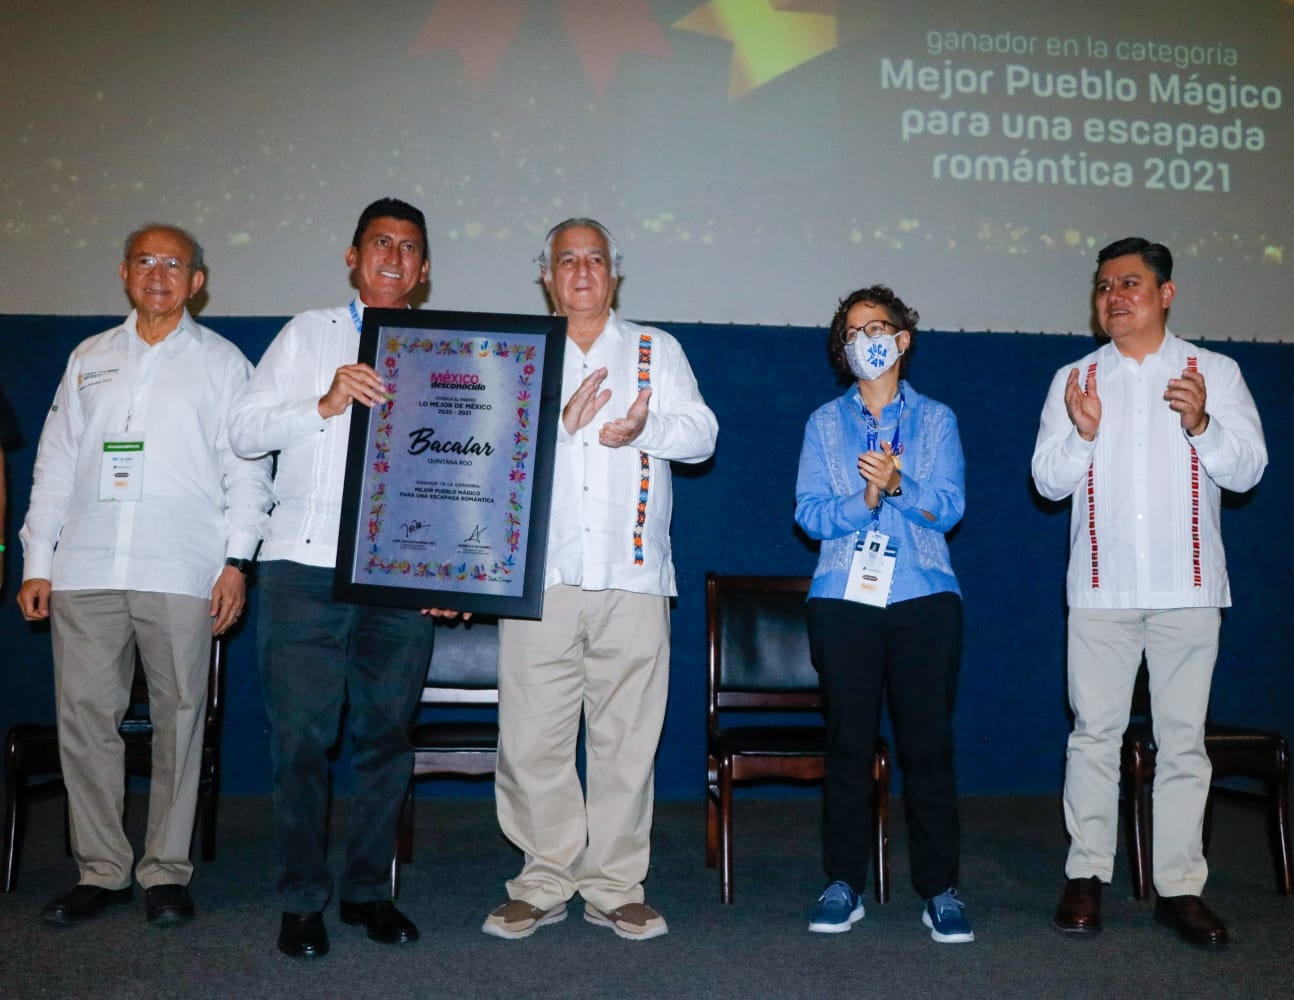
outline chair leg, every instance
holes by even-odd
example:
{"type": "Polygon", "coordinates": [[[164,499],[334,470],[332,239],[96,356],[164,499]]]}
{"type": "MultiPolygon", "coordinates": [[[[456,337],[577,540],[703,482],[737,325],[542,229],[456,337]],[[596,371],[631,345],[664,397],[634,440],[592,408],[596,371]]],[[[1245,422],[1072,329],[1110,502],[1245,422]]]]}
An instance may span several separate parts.
{"type": "Polygon", "coordinates": [[[874,812],[875,895],[878,902],[888,904],[890,897],[890,875],[888,845],[888,827],[890,796],[890,765],[887,746],[878,746],[874,762],[874,772],[875,788],[873,800],[874,812]]]}
{"type": "Polygon", "coordinates": [[[707,868],[716,868],[718,861],[718,822],[717,789],[707,789],[706,839],[705,862],[707,868]]]}
{"type": "Polygon", "coordinates": [[[5,893],[13,892],[16,888],[17,875],[19,860],[19,848],[24,826],[24,791],[23,778],[11,772],[7,777],[6,792],[3,867],[0,889],[5,893]]]}
{"type": "Polygon", "coordinates": [[[392,899],[398,898],[400,883],[400,863],[412,863],[413,857],[413,786],[411,781],[403,801],[397,822],[395,843],[390,867],[389,884],[392,899]]]}
{"type": "Polygon", "coordinates": [[[1126,772],[1130,777],[1131,790],[1129,796],[1129,866],[1134,899],[1147,900],[1150,894],[1150,867],[1152,808],[1151,791],[1155,760],[1140,746],[1135,746],[1130,753],[1130,759],[1126,772]]]}
{"type": "Polygon", "coordinates": [[[1268,796],[1269,826],[1276,869],[1278,892],[1287,896],[1294,893],[1294,881],[1291,870],[1291,853],[1288,811],[1289,757],[1288,745],[1282,740],[1279,749],[1279,764],[1276,772],[1268,781],[1268,796]]]}
{"type": "Polygon", "coordinates": [[[198,810],[202,860],[208,862],[215,859],[216,851],[215,843],[216,837],[216,815],[219,795],[214,776],[207,782],[200,786],[198,800],[198,810]]]}
{"type": "Polygon", "coordinates": [[[411,784],[406,794],[397,825],[397,840],[399,860],[403,863],[413,863],[413,821],[414,803],[413,788],[411,784]]]}
{"type": "Polygon", "coordinates": [[[718,860],[718,794],[716,769],[712,758],[709,767],[706,794],[707,809],[706,818],[706,848],[705,859],[707,868],[716,868],[718,860]]]}
{"type": "Polygon", "coordinates": [[[733,904],[734,892],[733,886],[732,821],[733,785],[730,758],[719,762],[719,858],[721,902],[725,904],[733,904]]]}

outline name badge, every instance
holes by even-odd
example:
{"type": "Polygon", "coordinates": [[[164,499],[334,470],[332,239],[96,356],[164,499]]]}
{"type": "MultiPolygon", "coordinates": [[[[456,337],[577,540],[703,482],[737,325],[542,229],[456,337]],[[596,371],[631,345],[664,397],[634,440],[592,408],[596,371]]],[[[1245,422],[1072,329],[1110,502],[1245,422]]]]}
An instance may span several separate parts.
{"type": "Polygon", "coordinates": [[[897,554],[897,545],[888,535],[872,530],[858,543],[851,562],[844,598],[859,603],[880,607],[887,607],[892,583],[897,554]]]}
{"type": "Polygon", "coordinates": [[[99,492],[99,501],[139,501],[142,497],[142,481],[144,462],[144,441],[137,436],[108,436],[103,443],[99,492]]]}

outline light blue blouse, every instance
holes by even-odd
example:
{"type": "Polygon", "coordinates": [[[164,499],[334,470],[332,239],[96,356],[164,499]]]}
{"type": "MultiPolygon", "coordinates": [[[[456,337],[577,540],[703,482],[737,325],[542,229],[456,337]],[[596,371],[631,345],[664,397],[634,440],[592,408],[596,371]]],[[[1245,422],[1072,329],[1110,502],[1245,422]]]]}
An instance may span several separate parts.
{"type": "MultiPolygon", "coordinates": [[[[964,512],[964,459],[955,415],[947,406],[917,393],[906,381],[900,383],[903,406],[897,397],[884,409],[879,423],[881,440],[891,440],[902,409],[900,432],[902,495],[882,499],[878,529],[897,545],[897,558],[890,598],[890,604],[942,592],[961,594],[949,557],[945,534],[959,522],[964,512]]],[[[849,568],[857,543],[873,525],[873,517],[863,497],[866,483],[857,470],[858,455],[867,450],[867,421],[856,385],[843,395],[817,409],[808,420],[800,457],[796,490],[796,522],[809,536],[822,542],[809,597],[841,598],[845,592],[849,568]]]]}

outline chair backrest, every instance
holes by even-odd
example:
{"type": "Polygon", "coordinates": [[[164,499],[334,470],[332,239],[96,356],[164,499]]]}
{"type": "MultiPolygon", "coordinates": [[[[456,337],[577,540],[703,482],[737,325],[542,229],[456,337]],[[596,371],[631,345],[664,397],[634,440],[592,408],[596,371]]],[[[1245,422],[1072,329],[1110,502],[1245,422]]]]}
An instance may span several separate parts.
{"type": "Polygon", "coordinates": [[[718,710],[729,708],[818,710],[821,706],[818,677],[811,663],[806,622],[805,603],[811,578],[804,576],[759,576],[706,574],[708,665],[708,724],[716,726],[718,710]]]}
{"type": "Polygon", "coordinates": [[[437,620],[434,648],[421,700],[423,704],[497,705],[498,653],[498,619],[491,616],[475,615],[469,620],[437,620]]]}

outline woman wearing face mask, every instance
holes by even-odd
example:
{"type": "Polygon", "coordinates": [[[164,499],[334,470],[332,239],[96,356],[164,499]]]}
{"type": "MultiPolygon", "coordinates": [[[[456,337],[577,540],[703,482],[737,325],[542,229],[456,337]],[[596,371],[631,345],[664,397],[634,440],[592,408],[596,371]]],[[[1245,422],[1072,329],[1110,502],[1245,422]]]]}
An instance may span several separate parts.
{"type": "Polygon", "coordinates": [[[823,933],[842,933],[863,917],[862,893],[870,860],[874,782],[872,768],[883,690],[887,697],[904,785],[913,884],[923,903],[920,919],[936,942],[965,943],[975,939],[958,892],[960,841],[951,725],[961,648],[962,604],[944,536],[963,517],[964,461],[955,417],[948,407],[918,393],[905,377],[919,315],[883,285],[853,292],[840,303],[830,327],[828,358],[849,390],[813,413],[807,424],[798,469],[796,523],[822,545],[806,608],[810,643],[826,704],[828,748],[824,794],[824,863],[829,883],[815,906],[808,929],[823,933]]]}

